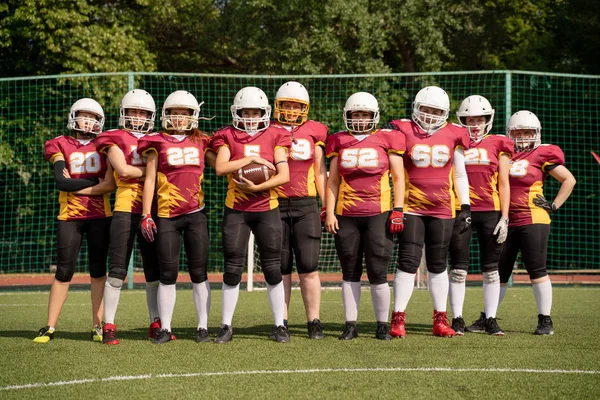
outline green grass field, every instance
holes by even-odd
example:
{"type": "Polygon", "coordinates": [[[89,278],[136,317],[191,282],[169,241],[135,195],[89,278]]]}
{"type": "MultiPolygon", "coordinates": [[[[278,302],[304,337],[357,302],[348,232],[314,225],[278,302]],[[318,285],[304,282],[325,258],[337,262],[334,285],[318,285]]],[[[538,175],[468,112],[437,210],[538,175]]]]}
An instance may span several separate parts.
{"type": "MultiPolygon", "coordinates": [[[[226,345],[193,342],[196,319],[190,290],[179,290],[173,325],[177,341],[158,346],[146,340],[147,316],[144,291],[123,291],[117,316],[121,345],[105,346],[88,340],[91,317],[89,293],[77,290],[70,293],[62,314],[54,341],[44,345],[31,342],[37,331],[46,321],[47,292],[0,292],[0,399],[25,398],[122,398],[127,399],[172,398],[317,398],[340,399],[354,398],[531,399],[600,399],[600,359],[599,322],[600,288],[555,288],[553,313],[555,336],[537,337],[532,334],[537,322],[535,301],[531,287],[512,287],[499,311],[499,324],[506,332],[506,337],[490,337],[484,334],[472,334],[450,339],[432,337],[431,332],[431,303],[428,291],[415,291],[407,312],[408,338],[385,342],[374,339],[375,325],[369,292],[363,289],[359,321],[359,339],[347,342],[337,340],[344,324],[340,290],[323,290],[322,317],[326,332],[324,341],[307,340],[303,308],[298,290],[293,292],[290,316],[291,343],[279,344],[266,339],[272,322],[266,291],[241,292],[234,320],[234,340],[226,345]]],[[[481,288],[467,288],[465,318],[468,324],[477,318],[482,305],[481,288]]],[[[213,338],[220,321],[221,291],[214,289],[209,329],[213,338]]]]}

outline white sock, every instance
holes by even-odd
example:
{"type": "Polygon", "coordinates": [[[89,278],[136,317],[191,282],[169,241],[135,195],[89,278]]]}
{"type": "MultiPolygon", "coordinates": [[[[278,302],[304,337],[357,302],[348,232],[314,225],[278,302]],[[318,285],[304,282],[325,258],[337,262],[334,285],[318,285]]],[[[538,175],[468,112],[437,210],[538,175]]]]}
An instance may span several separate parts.
{"type": "Polygon", "coordinates": [[[210,285],[208,280],[201,283],[193,283],[193,295],[196,311],[198,324],[197,327],[199,330],[200,328],[207,329],[208,325],[208,316],[210,311],[211,299],[211,294],[210,285]]]}
{"type": "Polygon", "coordinates": [[[167,285],[160,283],[158,289],[158,305],[159,313],[161,321],[161,330],[166,330],[171,332],[171,326],[172,318],[176,300],[176,288],[175,284],[167,285]]]}
{"type": "Polygon", "coordinates": [[[463,313],[463,308],[465,296],[466,288],[466,283],[464,282],[459,283],[450,281],[449,284],[449,300],[452,312],[452,317],[455,318],[462,317],[463,313]]]}
{"type": "Polygon", "coordinates": [[[499,297],[498,306],[498,308],[505,297],[508,287],[507,285],[500,285],[499,297]]]}
{"type": "Polygon", "coordinates": [[[384,283],[376,285],[371,285],[370,289],[373,307],[375,312],[376,322],[387,323],[389,315],[390,303],[390,289],[388,283],[384,283]]]}
{"type": "Polygon", "coordinates": [[[486,315],[486,318],[495,318],[499,304],[500,293],[501,291],[499,281],[494,283],[483,283],[483,291],[484,307],[484,311],[486,315]]]}
{"type": "Polygon", "coordinates": [[[396,272],[393,284],[394,298],[394,311],[397,312],[399,311],[404,312],[412,295],[414,288],[414,282],[416,274],[411,274],[400,270],[396,270],[396,272]]]}
{"type": "Polygon", "coordinates": [[[552,289],[551,280],[546,281],[532,284],[539,314],[545,315],[549,316],[551,311],[552,301],[552,289]]]}
{"type": "Polygon", "coordinates": [[[156,284],[147,282],[146,287],[146,297],[147,305],[149,313],[150,323],[154,322],[159,317],[158,302],[158,288],[159,284],[157,280],[156,284]]]}
{"type": "Polygon", "coordinates": [[[107,323],[114,324],[115,318],[116,313],[119,301],[121,290],[120,288],[116,288],[106,283],[104,291],[104,322],[107,323]]]}
{"type": "Polygon", "coordinates": [[[428,281],[430,296],[432,300],[434,310],[441,312],[446,312],[448,294],[449,290],[449,282],[448,273],[444,271],[444,272],[437,274],[432,273],[428,271],[428,281]]]}
{"type": "Polygon", "coordinates": [[[358,313],[358,306],[360,302],[361,292],[361,282],[354,282],[342,281],[342,295],[345,317],[345,321],[357,321],[358,313]]]}
{"type": "Polygon", "coordinates": [[[222,325],[227,325],[231,326],[233,317],[237,303],[239,295],[239,284],[232,286],[223,283],[222,288],[222,325]]]}
{"type": "Polygon", "coordinates": [[[279,326],[284,325],[284,320],[285,298],[283,282],[282,280],[279,284],[273,285],[267,284],[267,291],[270,305],[273,316],[275,326],[279,326]]]}

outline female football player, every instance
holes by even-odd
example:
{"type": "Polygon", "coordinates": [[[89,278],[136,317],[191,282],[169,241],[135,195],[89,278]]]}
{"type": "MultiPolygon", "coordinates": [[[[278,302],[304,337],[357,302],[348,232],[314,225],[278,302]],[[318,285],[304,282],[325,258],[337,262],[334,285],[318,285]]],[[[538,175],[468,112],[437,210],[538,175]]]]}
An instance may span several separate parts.
{"type": "Polygon", "coordinates": [[[209,137],[197,129],[200,109],[200,105],[194,96],[188,92],[179,90],[169,94],[163,106],[161,120],[164,131],[156,135],[144,136],[139,142],[139,153],[147,156],[146,173],[143,191],[143,207],[141,219],[141,231],[148,242],[154,241],[156,232],[156,242],[160,275],[160,283],[158,289],[158,304],[161,323],[161,330],[152,343],[162,344],[174,339],[171,330],[172,317],[176,299],[176,284],[179,268],[179,261],[182,237],[188,261],[188,268],[193,286],[193,295],[197,316],[197,331],[195,339],[198,343],[210,341],[207,328],[210,305],[210,287],[207,274],[207,267],[209,243],[207,218],[204,208],[204,194],[202,190],[205,162],[205,153],[208,149],[209,137]],[[155,224],[151,212],[155,191],[158,199],[158,210],[155,224]]]}
{"type": "Polygon", "coordinates": [[[84,234],[88,245],[88,259],[91,282],[91,293],[93,322],[91,334],[92,341],[102,341],[103,294],[106,277],[106,261],[108,249],[111,210],[107,193],[115,189],[111,171],[102,155],[96,152],[94,139],[102,130],[104,119],[103,109],[94,99],[84,98],[76,101],[71,107],[67,127],[75,136],[60,136],[45,142],[45,158],[53,164],[56,183],[60,192],[59,199],[60,208],[57,226],[57,267],[49,298],[47,325],[39,330],[35,343],[46,343],[53,340],[57,321],[67,296],[70,282],[75,272],[78,255],[84,234]],[[99,183],[99,177],[104,180],[99,183]]]}
{"type": "Polygon", "coordinates": [[[325,125],[308,119],[310,104],[309,94],[304,86],[297,82],[291,81],[281,85],[276,94],[274,104],[275,111],[274,117],[292,136],[292,146],[288,162],[290,171],[290,181],[276,189],[279,197],[279,208],[283,233],[282,255],[281,264],[285,295],[284,323],[287,327],[288,310],[291,296],[292,272],[295,256],[302,297],[307,317],[308,336],[311,340],[324,338],[320,315],[321,287],[318,270],[318,263],[322,230],[317,199],[317,195],[324,206],[326,172],[324,150],[327,139],[328,130],[325,125]]]}
{"type": "Polygon", "coordinates": [[[408,182],[405,199],[406,215],[405,228],[399,240],[398,265],[394,282],[394,311],[392,315],[391,336],[396,337],[405,337],[405,311],[414,289],[414,279],[421,261],[423,245],[425,244],[425,255],[428,273],[428,285],[433,305],[433,336],[452,337],[456,334],[447,321],[446,306],[449,288],[448,274],[446,269],[449,244],[455,222],[454,196],[451,189],[453,181],[459,198],[461,211],[456,219],[457,228],[459,232],[467,231],[470,227],[469,187],[464,162],[463,149],[469,148],[469,137],[465,128],[454,124],[447,124],[450,104],[448,96],[444,90],[436,86],[428,86],[418,92],[413,103],[412,120],[405,119],[392,121],[391,125],[406,136],[406,151],[404,161],[408,182]]]}
{"type": "Polygon", "coordinates": [[[109,271],[104,292],[104,312],[103,343],[110,345],[119,344],[116,334],[115,318],[122,286],[127,273],[128,265],[132,253],[136,234],[138,244],[142,257],[142,262],[146,284],[146,297],[150,322],[148,333],[150,338],[155,338],[160,330],[160,322],[157,301],[159,274],[155,245],[144,240],[138,227],[141,221],[143,176],[145,172],[145,159],[138,154],[138,140],[153,130],[156,110],[155,103],[150,93],[140,89],[135,89],[125,94],[120,105],[119,129],[110,130],[99,135],[96,141],[97,151],[106,155],[116,174],[117,191],[110,231],[110,243],[109,250],[110,258],[109,271]]]}
{"type": "Polygon", "coordinates": [[[521,251],[522,259],[531,281],[538,310],[538,324],[534,333],[540,335],[553,335],[553,324],[550,315],[552,303],[552,286],[546,267],[547,252],[550,229],[550,214],[558,210],[569,197],[576,183],[574,176],[564,165],[564,154],[558,146],[554,145],[541,144],[541,123],[535,114],[526,110],[521,110],[512,115],[507,125],[507,134],[515,143],[515,153],[510,166],[510,183],[511,189],[508,237],[502,251],[499,265],[501,286],[500,295],[500,303],[505,296],[508,282],[511,275],[518,252],[521,251]],[[543,191],[543,182],[548,174],[561,183],[557,196],[551,201],[545,199],[543,191]]]}
{"type": "Polygon", "coordinates": [[[254,87],[245,87],[236,94],[231,109],[233,125],[221,129],[213,135],[213,149],[217,154],[215,169],[218,176],[227,175],[229,182],[222,225],[222,243],[224,255],[224,267],[222,301],[222,323],[214,343],[227,343],[233,338],[232,321],[238,299],[240,283],[247,251],[247,244],[251,230],[254,233],[260,254],[261,265],[267,285],[267,290],[274,321],[274,327],[269,337],[278,342],[290,342],[289,334],[284,324],[284,291],[281,272],[282,228],[275,188],[289,181],[289,170],[287,162],[288,150],[291,146],[290,133],[284,128],[270,125],[271,108],[266,95],[261,89],[254,87]],[[272,178],[258,185],[243,177],[238,180],[233,179],[232,173],[251,163],[263,164],[277,172],[272,178]]]}
{"type": "Polygon", "coordinates": [[[361,279],[364,257],[377,324],[376,339],[391,340],[388,319],[390,304],[390,290],[387,280],[387,271],[393,248],[393,234],[402,232],[404,225],[403,209],[404,193],[404,171],[402,156],[406,148],[404,136],[390,129],[376,129],[380,116],[378,102],[374,96],[365,92],[357,92],[347,99],[343,112],[346,130],[332,135],[327,143],[327,155],[330,160],[330,169],[327,184],[326,215],[325,228],[335,236],[335,244],[343,273],[342,294],[346,324],[339,340],[351,340],[359,336],[356,325],[361,292],[361,279]],[[392,189],[389,184],[390,172],[392,178],[394,198],[392,203],[392,189]]]}
{"type": "MultiPolygon", "coordinates": [[[[483,276],[483,287],[484,309],[479,319],[466,329],[470,332],[484,332],[498,336],[505,335],[496,322],[496,314],[500,289],[498,266],[502,245],[506,239],[508,227],[508,212],[510,200],[509,173],[509,162],[514,146],[513,141],[503,135],[490,135],[495,111],[485,97],[474,95],[464,99],[457,112],[458,122],[468,130],[470,138],[470,148],[464,152],[465,165],[471,191],[470,202],[472,214],[472,225],[477,231],[480,253],[481,269],[483,276]]],[[[463,311],[466,278],[469,265],[469,252],[472,233],[470,229],[461,233],[456,223],[450,244],[450,256],[451,260],[449,294],[450,304],[453,313],[452,326],[457,335],[463,335],[465,330],[463,311]]]]}

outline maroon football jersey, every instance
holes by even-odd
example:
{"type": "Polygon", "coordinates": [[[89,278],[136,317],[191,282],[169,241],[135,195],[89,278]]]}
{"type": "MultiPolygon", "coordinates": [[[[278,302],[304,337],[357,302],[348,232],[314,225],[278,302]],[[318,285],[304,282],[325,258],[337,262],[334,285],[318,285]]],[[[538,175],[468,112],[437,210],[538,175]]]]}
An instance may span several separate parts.
{"type": "Polygon", "coordinates": [[[335,211],[337,215],[352,216],[368,216],[377,215],[390,210],[392,206],[392,197],[390,181],[389,153],[395,153],[401,155],[406,151],[405,136],[396,131],[388,129],[379,129],[368,135],[354,135],[345,131],[339,132],[331,136],[328,140],[326,153],[328,158],[337,157],[337,166],[341,179],[335,211]]]}
{"type": "MultiPolygon", "coordinates": [[[[104,179],[107,169],[105,157],[97,152],[95,141],[80,141],[70,136],[59,136],[45,142],[45,159],[53,163],[56,156],[61,155],[65,160],[66,168],[72,179],[96,177],[104,179]]],[[[62,221],[69,221],[95,219],[108,217],[112,215],[109,199],[109,194],[93,196],[77,195],[73,193],[60,191],[59,198],[60,207],[58,219],[62,221]]]]}
{"type": "Polygon", "coordinates": [[[158,207],[157,216],[165,218],[170,218],[203,209],[204,205],[204,194],[202,190],[202,185],[204,169],[204,155],[209,139],[206,135],[199,140],[192,140],[186,137],[182,140],[164,133],[158,133],[145,136],[138,141],[138,152],[144,156],[153,151],[158,154],[156,189],[158,201],[158,207]]]}
{"type": "Polygon", "coordinates": [[[458,148],[468,149],[470,139],[466,128],[452,123],[447,123],[432,135],[427,134],[413,121],[406,119],[391,121],[392,125],[406,135],[406,152],[404,158],[406,185],[404,206],[405,212],[445,219],[453,218],[455,214],[455,200],[452,191],[452,168],[454,151],[458,148]]]}
{"type": "Polygon", "coordinates": [[[513,141],[504,135],[489,135],[477,142],[471,141],[469,149],[464,151],[465,164],[469,182],[470,202],[472,211],[500,211],[500,200],[498,190],[498,168],[499,160],[501,155],[506,155],[510,158],[512,156],[514,145],[513,141]]]}
{"type": "Polygon", "coordinates": [[[538,195],[543,195],[543,182],[548,172],[546,167],[556,165],[564,165],[564,155],[561,149],[555,145],[546,145],[542,144],[533,150],[525,152],[519,152],[515,153],[510,164],[510,173],[511,201],[509,215],[509,226],[521,226],[533,224],[550,224],[550,218],[547,211],[533,204],[533,200],[538,195]]]}
{"type": "MultiPolygon", "coordinates": [[[[242,159],[247,156],[259,156],[273,163],[275,150],[281,147],[288,150],[291,146],[290,132],[281,126],[273,125],[267,129],[252,136],[245,132],[229,126],[219,130],[212,137],[212,149],[218,153],[220,146],[227,146],[231,154],[230,160],[242,159]]],[[[241,190],[233,181],[232,175],[228,174],[229,183],[225,203],[227,207],[240,211],[257,212],[267,211],[278,207],[277,193],[274,189],[254,193],[241,190]]]]}
{"type": "Polygon", "coordinates": [[[314,162],[315,148],[318,146],[325,147],[327,141],[328,129],[325,125],[315,121],[309,120],[300,126],[294,127],[291,132],[292,137],[292,141],[290,153],[288,161],[290,173],[290,182],[275,189],[279,197],[287,198],[312,197],[317,196],[315,177],[314,162]]]}
{"type": "MultiPolygon", "coordinates": [[[[146,135],[144,134],[137,134],[122,130],[109,130],[99,135],[95,140],[97,151],[108,155],[108,149],[112,146],[116,146],[121,149],[128,165],[141,167],[145,167],[146,162],[145,157],[141,157],[137,150],[138,146],[138,139],[146,135]]],[[[130,212],[136,214],[142,214],[142,208],[143,180],[137,179],[121,179],[115,170],[114,174],[117,187],[115,200],[114,211],[130,212]]]]}

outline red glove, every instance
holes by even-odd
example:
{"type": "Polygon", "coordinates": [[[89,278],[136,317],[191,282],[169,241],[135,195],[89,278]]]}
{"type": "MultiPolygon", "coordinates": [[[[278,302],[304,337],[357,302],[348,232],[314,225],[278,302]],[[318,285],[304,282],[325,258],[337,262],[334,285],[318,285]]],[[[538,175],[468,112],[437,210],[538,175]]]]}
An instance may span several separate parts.
{"type": "Polygon", "coordinates": [[[395,207],[390,215],[388,220],[389,222],[389,233],[394,234],[401,233],[404,229],[404,216],[402,207],[395,207]]]}
{"type": "Polygon", "coordinates": [[[320,219],[322,224],[324,224],[326,220],[326,207],[322,207],[320,213],[320,219]]]}
{"type": "Polygon", "coordinates": [[[150,214],[142,214],[141,227],[142,234],[146,241],[150,242],[154,242],[154,236],[157,232],[157,227],[150,214]]]}

